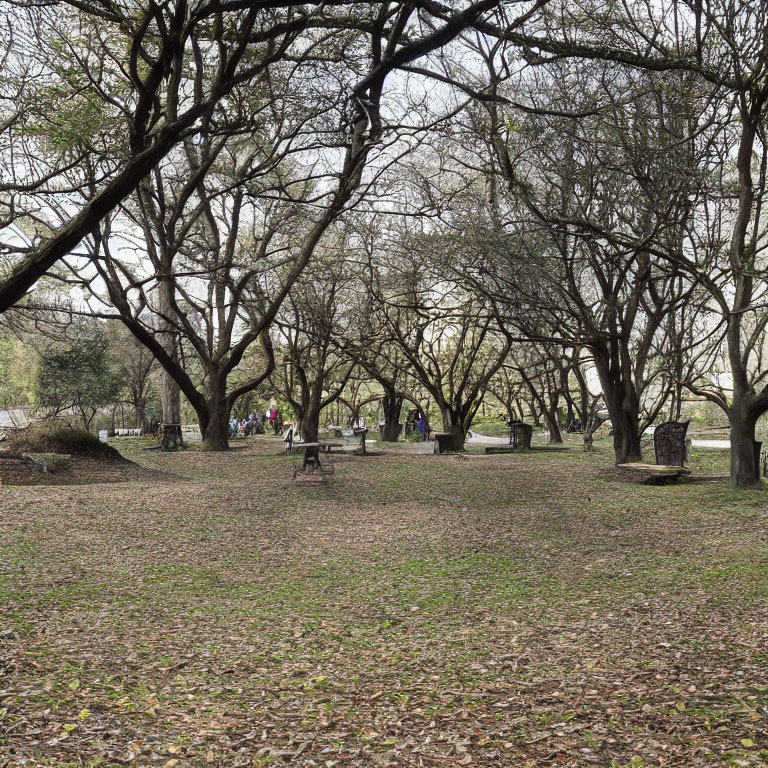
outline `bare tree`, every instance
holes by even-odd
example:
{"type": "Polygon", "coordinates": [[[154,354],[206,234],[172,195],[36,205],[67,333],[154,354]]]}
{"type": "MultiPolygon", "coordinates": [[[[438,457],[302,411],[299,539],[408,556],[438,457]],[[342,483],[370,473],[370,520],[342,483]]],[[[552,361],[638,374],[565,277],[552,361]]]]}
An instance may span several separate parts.
{"type": "MultiPolygon", "coordinates": [[[[339,350],[336,340],[351,333],[351,326],[356,316],[354,311],[359,283],[351,266],[334,253],[325,253],[317,258],[294,285],[291,292],[282,306],[276,321],[275,345],[278,351],[278,362],[270,380],[273,388],[285,398],[294,410],[302,439],[306,442],[317,442],[321,412],[342,395],[356,364],[339,350]]],[[[309,451],[317,460],[317,450],[309,451]]]]}
{"type": "Polygon", "coordinates": [[[754,438],[756,421],[768,408],[768,382],[760,364],[766,320],[764,253],[766,237],[763,207],[768,150],[764,127],[768,110],[768,9],[764,3],[734,3],[729,0],[666,0],[655,5],[638,7],[630,3],[615,5],[594,25],[576,4],[565,7],[560,18],[509,33],[509,46],[522,46],[528,61],[538,65],[550,58],[616,62],[628,70],[689,75],[692,89],[701,93],[710,108],[688,119],[688,136],[707,147],[707,167],[713,184],[692,212],[707,234],[703,238],[692,226],[682,249],[653,251],[657,259],[670,261],[702,283],[709,292],[713,310],[719,315],[712,327],[725,323],[724,342],[732,386],[728,389],[693,384],[693,391],[719,405],[728,417],[731,429],[731,481],[735,488],[759,483],[754,438]]]}
{"type": "Polygon", "coordinates": [[[312,63],[318,42],[334,39],[338,57],[359,34],[372,43],[365,73],[352,85],[342,121],[350,136],[341,148],[345,155],[342,190],[333,207],[342,208],[357,183],[368,152],[381,134],[379,107],[385,79],[390,72],[430,53],[456,37],[465,27],[496,7],[497,1],[481,0],[455,12],[436,4],[346,2],[297,5],[289,2],[254,3],[250,0],[192,0],[160,4],[145,2],[136,7],[88,0],[55,3],[15,4],[0,17],[0,28],[8,50],[3,59],[3,111],[0,115],[0,147],[7,171],[1,187],[0,220],[7,225],[30,220],[40,223],[39,236],[29,245],[7,237],[0,247],[5,267],[0,283],[0,312],[19,301],[41,276],[87,237],[95,235],[102,220],[137,189],[143,178],[180,142],[195,135],[208,121],[217,103],[250,98],[254,82],[268,82],[270,67],[277,62],[312,63]],[[46,212],[53,207],[66,212],[63,223],[53,228],[46,212]],[[73,188],[70,172],[84,171],[73,188]]]}

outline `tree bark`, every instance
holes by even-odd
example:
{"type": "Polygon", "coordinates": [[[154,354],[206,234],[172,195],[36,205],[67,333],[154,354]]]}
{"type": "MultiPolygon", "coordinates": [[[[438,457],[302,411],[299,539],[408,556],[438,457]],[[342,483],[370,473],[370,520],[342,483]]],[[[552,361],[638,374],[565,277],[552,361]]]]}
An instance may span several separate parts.
{"type": "Polygon", "coordinates": [[[630,415],[622,410],[617,419],[611,418],[613,430],[613,444],[616,464],[628,463],[638,461],[642,459],[640,440],[636,419],[632,419],[630,415]]]}
{"type": "Polygon", "coordinates": [[[381,431],[381,440],[385,442],[397,442],[401,431],[400,415],[404,398],[393,391],[386,391],[382,400],[382,408],[384,415],[384,425],[381,431]]]}
{"type": "Polygon", "coordinates": [[[300,419],[299,426],[301,437],[304,442],[314,442],[318,441],[320,409],[313,404],[305,409],[300,419]]]}
{"type": "Polygon", "coordinates": [[[639,403],[636,391],[630,374],[622,374],[620,363],[611,364],[606,352],[593,348],[595,366],[599,375],[605,403],[610,416],[613,433],[613,444],[616,464],[636,462],[642,460],[641,447],[641,436],[639,430],[639,403]]]}
{"type": "Polygon", "coordinates": [[[542,413],[550,436],[549,441],[551,443],[563,443],[563,440],[556,411],[551,411],[548,409],[543,409],[542,413]]]}
{"type": "Polygon", "coordinates": [[[756,418],[750,412],[743,398],[735,395],[729,414],[730,426],[730,469],[731,483],[734,488],[748,488],[759,484],[759,457],[755,458],[755,432],[756,418]]]}
{"type": "MultiPolygon", "coordinates": [[[[320,415],[321,407],[319,403],[312,402],[303,411],[299,425],[302,441],[306,443],[312,443],[318,441],[320,415]]],[[[320,468],[319,448],[315,447],[304,449],[304,457],[302,468],[306,469],[308,465],[313,464],[315,468],[320,468]]]]}
{"type": "Polygon", "coordinates": [[[229,447],[229,424],[231,405],[226,393],[226,376],[215,376],[211,375],[206,399],[207,413],[198,413],[204,449],[208,451],[226,451],[229,447]]]}
{"type": "MultiPolygon", "coordinates": [[[[179,385],[164,367],[160,374],[160,395],[162,410],[162,421],[164,426],[161,450],[166,451],[176,450],[184,445],[181,435],[181,391],[179,385]],[[165,429],[165,425],[178,425],[179,429],[165,429]]],[[[169,319],[173,316],[171,296],[173,288],[168,281],[161,281],[158,286],[159,299],[158,304],[158,326],[160,341],[163,348],[174,363],[178,363],[178,345],[172,324],[169,319]]]]}
{"type": "Polygon", "coordinates": [[[450,409],[441,409],[441,414],[444,432],[450,434],[451,438],[446,446],[446,450],[455,451],[465,451],[465,445],[466,433],[469,427],[464,422],[462,418],[457,412],[450,409]]]}
{"type": "Polygon", "coordinates": [[[147,432],[148,422],[146,412],[146,407],[142,404],[134,404],[134,417],[136,425],[142,432],[147,432]]]}

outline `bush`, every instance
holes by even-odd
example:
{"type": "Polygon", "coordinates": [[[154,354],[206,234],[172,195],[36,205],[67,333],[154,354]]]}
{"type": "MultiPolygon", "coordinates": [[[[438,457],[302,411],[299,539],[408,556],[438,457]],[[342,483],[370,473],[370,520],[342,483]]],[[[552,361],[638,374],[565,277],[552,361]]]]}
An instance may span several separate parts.
{"type": "Polygon", "coordinates": [[[61,425],[45,424],[34,426],[14,435],[9,442],[12,449],[22,453],[43,453],[97,456],[105,458],[120,458],[119,452],[111,446],[101,442],[98,437],[82,429],[66,427],[61,425]]]}

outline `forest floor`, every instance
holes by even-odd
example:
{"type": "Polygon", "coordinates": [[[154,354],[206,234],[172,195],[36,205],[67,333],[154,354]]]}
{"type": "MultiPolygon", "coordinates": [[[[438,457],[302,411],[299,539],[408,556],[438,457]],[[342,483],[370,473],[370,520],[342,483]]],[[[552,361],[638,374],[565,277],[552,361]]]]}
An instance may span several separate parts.
{"type": "Polygon", "coordinates": [[[768,495],[765,490],[734,492],[728,488],[724,452],[694,453],[692,480],[656,488],[632,483],[612,467],[606,445],[587,456],[573,442],[571,451],[489,456],[414,455],[407,444],[369,457],[335,456],[333,473],[319,483],[292,479],[299,457],[281,455],[279,437],[240,441],[228,454],[143,452],[139,441],[118,442],[127,457],[144,467],[116,483],[90,476],[80,484],[0,486],[0,766],[214,766],[622,766],[767,766],[768,748],[768,495]]]}

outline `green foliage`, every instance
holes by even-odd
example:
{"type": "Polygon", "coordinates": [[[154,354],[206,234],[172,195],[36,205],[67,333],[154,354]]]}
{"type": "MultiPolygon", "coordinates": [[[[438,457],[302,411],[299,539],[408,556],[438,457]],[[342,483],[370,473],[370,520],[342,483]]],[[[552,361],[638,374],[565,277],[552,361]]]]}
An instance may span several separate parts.
{"type": "Polygon", "coordinates": [[[38,356],[30,347],[12,335],[0,335],[0,407],[26,405],[34,403],[36,374],[38,362],[38,356]]]}
{"type": "Polygon", "coordinates": [[[60,411],[70,408],[78,409],[87,430],[97,409],[115,402],[121,387],[120,377],[110,363],[108,357],[109,342],[102,332],[78,334],[64,349],[50,350],[42,356],[37,377],[37,395],[40,403],[60,411]]]}

